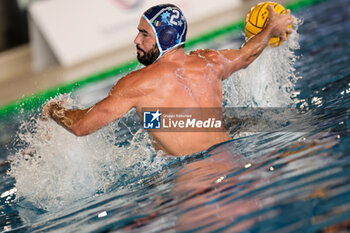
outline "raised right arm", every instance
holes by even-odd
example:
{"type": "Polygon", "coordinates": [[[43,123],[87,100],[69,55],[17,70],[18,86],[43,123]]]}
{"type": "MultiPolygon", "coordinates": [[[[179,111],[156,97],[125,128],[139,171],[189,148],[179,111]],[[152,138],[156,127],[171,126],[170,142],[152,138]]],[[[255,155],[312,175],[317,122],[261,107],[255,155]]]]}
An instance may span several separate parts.
{"type": "Polygon", "coordinates": [[[261,32],[254,36],[249,39],[240,49],[236,50],[230,49],[218,51],[218,52],[222,57],[222,63],[224,64],[225,70],[224,74],[222,79],[226,79],[236,71],[245,68],[255,60],[261,53],[268,44],[272,37],[281,37],[283,41],[287,40],[286,34],[292,33],[293,31],[289,26],[293,21],[293,17],[289,10],[283,15],[276,13],[271,5],[268,6],[269,13],[268,22],[265,28],[261,32]]]}

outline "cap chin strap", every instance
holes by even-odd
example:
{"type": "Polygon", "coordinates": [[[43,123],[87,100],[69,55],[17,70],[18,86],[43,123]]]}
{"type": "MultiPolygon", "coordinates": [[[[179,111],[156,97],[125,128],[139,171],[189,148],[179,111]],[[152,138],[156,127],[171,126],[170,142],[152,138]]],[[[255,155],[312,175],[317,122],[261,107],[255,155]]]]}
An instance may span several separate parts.
{"type": "Polygon", "coordinates": [[[154,63],[166,52],[176,47],[184,44],[184,42],[183,42],[176,44],[173,46],[165,50],[162,49],[159,41],[158,35],[155,28],[148,18],[144,15],[143,14],[144,19],[148,22],[152,29],[155,35],[156,39],[157,46],[159,50],[160,53],[156,60],[152,63],[154,63]]]}

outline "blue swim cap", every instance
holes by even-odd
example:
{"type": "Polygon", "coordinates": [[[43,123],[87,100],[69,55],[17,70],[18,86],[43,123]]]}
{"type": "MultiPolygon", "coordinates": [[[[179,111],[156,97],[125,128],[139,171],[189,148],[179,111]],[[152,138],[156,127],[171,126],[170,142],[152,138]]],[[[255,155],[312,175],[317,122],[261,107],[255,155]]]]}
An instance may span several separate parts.
{"type": "Polygon", "coordinates": [[[167,51],[180,45],[184,44],[186,40],[187,26],[187,22],[185,17],[181,11],[177,6],[170,4],[163,4],[152,7],[145,12],[143,16],[152,28],[155,34],[158,48],[159,48],[160,54],[157,59],[163,55],[167,51]]]}

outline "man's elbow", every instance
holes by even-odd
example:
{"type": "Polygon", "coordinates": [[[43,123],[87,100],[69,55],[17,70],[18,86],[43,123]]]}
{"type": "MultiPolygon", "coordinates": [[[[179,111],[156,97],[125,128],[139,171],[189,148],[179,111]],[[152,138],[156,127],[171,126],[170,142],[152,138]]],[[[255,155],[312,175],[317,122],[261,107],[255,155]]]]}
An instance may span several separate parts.
{"type": "Polygon", "coordinates": [[[71,132],[76,136],[79,137],[87,136],[89,133],[79,130],[75,130],[71,132]]]}
{"type": "Polygon", "coordinates": [[[89,131],[80,126],[78,125],[80,124],[74,124],[70,129],[71,132],[76,136],[80,137],[85,136],[89,134],[89,131]]]}

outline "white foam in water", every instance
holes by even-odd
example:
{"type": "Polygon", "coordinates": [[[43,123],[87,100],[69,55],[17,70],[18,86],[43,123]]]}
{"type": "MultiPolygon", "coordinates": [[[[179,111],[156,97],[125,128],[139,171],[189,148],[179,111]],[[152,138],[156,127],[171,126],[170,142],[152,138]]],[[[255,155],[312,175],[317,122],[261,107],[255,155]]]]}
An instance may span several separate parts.
{"type": "Polygon", "coordinates": [[[227,102],[226,107],[284,107],[289,106],[294,103],[290,96],[294,90],[294,84],[298,78],[296,76],[294,72],[295,70],[293,66],[297,58],[293,51],[299,48],[297,28],[300,23],[299,19],[295,19],[293,27],[295,30],[289,37],[289,39],[280,46],[275,48],[267,47],[257,59],[245,69],[243,69],[233,74],[224,84],[224,97],[227,102]]]}
{"type": "MultiPolygon", "coordinates": [[[[155,153],[150,146],[150,142],[146,133],[142,130],[135,135],[129,146],[115,146],[114,144],[118,139],[114,134],[117,123],[107,127],[91,135],[84,137],[77,137],[67,131],[52,120],[46,122],[38,119],[33,119],[30,121],[24,122],[19,136],[22,141],[28,144],[27,148],[18,152],[15,157],[10,170],[9,174],[16,179],[17,199],[23,198],[38,207],[47,210],[54,210],[68,205],[81,198],[94,196],[98,192],[102,192],[111,185],[117,183],[127,168],[139,162],[141,164],[135,169],[129,169],[127,174],[131,177],[135,177],[139,175],[138,173],[151,173],[160,169],[160,166],[165,162],[162,156],[158,156],[151,164],[151,156],[155,153]],[[25,129],[26,127],[34,129],[34,132],[25,129]]],[[[67,107],[74,105],[72,100],[68,99],[67,107]]],[[[55,100],[66,98],[61,96],[55,100]]]]}
{"type": "Polygon", "coordinates": [[[294,65],[298,57],[293,52],[299,48],[299,35],[297,31],[298,26],[302,23],[299,19],[295,18],[293,25],[294,31],[281,46],[273,48],[268,46],[253,63],[246,68],[235,73],[223,83],[224,107],[230,108],[231,113],[223,113],[228,119],[234,115],[240,119],[255,119],[257,122],[241,122],[242,124],[237,131],[234,124],[230,129],[235,133],[234,138],[249,136],[261,132],[269,132],[273,129],[279,128],[289,122],[293,113],[290,107],[294,107],[294,101],[292,97],[295,93],[294,85],[299,78],[296,76],[294,65]],[[280,108],[278,113],[266,109],[271,107],[276,108],[280,108]],[[258,111],[252,108],[264,108],[268,111],[258,111]],[[241,109],[237,109],[237,107],[245,107],[241,109]]]}

